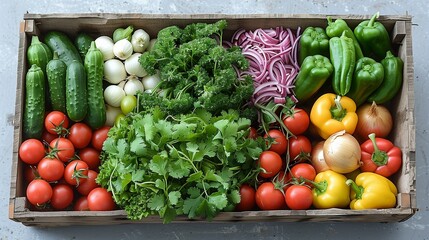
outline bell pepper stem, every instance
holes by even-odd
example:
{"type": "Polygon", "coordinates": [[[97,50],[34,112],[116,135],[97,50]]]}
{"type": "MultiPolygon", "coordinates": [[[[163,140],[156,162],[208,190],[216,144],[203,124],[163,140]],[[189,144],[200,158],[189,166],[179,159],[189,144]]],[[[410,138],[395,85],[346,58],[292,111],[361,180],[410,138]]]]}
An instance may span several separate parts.
{"type": "Polygon", "coordinates": [[[299,178],[302,180],[313,185],[313,190],[314,188],[317,194],[318,195],[322,194],[327,191],[328,183],[326,180],[321,181],[316,183],[316,182],[310,180],[305,178],[299,178]]]}
{"type": "Polygon", "coordinates": [[[394,56],[391,51],[387,51],[386,53],[386,57],[384,58],[389,58],[394,57],[394,56]]]}
{"type": "Polygon", "coordinates": [[[379,16],[379,12],[376,12],[372,17],[368,23],[369,24],[366,26],[371,27],[373,26],[375,21],[379,16]]]}
{"type": "Polygon", "coordinates": [[[351,187],[352,191],[354,191],[356,195],[355,199],[361,199],[363,194],[364,188],[362,186],[358,186],[352,179],[348,179],[347,181],[346,179],[346,184],[351,187]]]}
{"type": "Polygon", "coordinates": [[[374,152],[372,154],[372,161],[378,166],[386,165],[386,164],[388,160],[388,156],[386,152],[379,149],[377,145],[375,137],[375,133],[372,133],[368,135],[368,136],[372,143],[374,148],[374,152]]]}
{"type": "Polygon", "coordinates": [[[331,107],[331,114],[333,118],[339,121],[342,121],[346,114],[346,110],[344,109],[343,108],[340,101],[341,101],[341,96],[339,95],[337,95],[334,100],[335,104],[335,106],[333,107],[331,107]]]}
{"type": "Polygon", "coordinates": [[[329,16],[327,17],[328,25],[334,24],[333,23],[332,18],[329,16]]]}

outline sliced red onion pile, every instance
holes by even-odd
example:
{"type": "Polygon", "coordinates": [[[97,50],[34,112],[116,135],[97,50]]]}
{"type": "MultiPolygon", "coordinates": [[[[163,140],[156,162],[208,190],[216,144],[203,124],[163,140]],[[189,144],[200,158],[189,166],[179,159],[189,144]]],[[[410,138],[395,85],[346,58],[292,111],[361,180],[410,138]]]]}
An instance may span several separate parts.
{"type": "Polygon", "coordinates": [[[231,44],[241,47],[244,56],[249,60],[250,66],[248,70],[239,73],[240,78],[250,74],[254,79],[255,90],[251,102],[254,104],[266,104],[272,100],[276,103],[285,103],[287,95],[295,101],[292,90],[294,81],[298,73],[299,69],[297,58],[298,45],[300,34],[300,27],[294,34],[290,28],[277,27],[270,29],[257,29],[253,31],[247,31],[243,29],[238,30],[233,36],[231,44]]]}

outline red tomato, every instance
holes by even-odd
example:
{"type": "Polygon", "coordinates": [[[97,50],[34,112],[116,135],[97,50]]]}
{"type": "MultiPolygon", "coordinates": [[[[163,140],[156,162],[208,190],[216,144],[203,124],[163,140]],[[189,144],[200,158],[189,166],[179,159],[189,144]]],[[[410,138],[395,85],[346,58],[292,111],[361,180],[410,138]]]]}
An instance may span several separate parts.
{"type": "Polygon", "coordinates": [[[61,179],[63,177],[64,173],[64,163],[61,161],[55,158],[51,158],[45,157],[39,163],[37,167],[38,172],[41,178],[49,182],[57,181],[61,179]]]}
{"type": "Polygon", "coordinates": [[[92,130],[88,125],[84,123],[79,122],[74,124],[70,127],[69,132],[68,139],[73,143],[74,147],[80,149],[85,147],[89,145],[91,141],[92,137],[92,130]]]}
{"type": "Polygon", "coordinates": [[[42,140],[47,143],[49,143],[53,141],[54,140],[59,137],[57,134],[52,134],[50,133],[46,130],[44,130],[42,134],[42,140]]]}
{"type": "Polygon", "coordinates": [[[308,209],[311,207],[313,200],[313,195],[311,190],[309,187],[302,185],[291,185],[287,190],[285,194],[285,200],[288,207],[293,210],[303,210],[308,209]]]}
{"type": "Polygon", "coordinates": [[[286,208],[286,204],[285,199],[282,192],[278,189],[276,189],[274,184],[271,182],[263,182],[258,188],[256,192],[256,203],[258,207],[262,210],[279,210],[284,209],[286,208]]]}
{"type": "Polygon", "coordinates": [[[67,128],[69,127],[69,119],[65,114],[60,111],[53,111],[49,113],[48,113],[46,117],[44,122],[45,128],[49,133],[54,134],[63,134],[67,132],[67,128]]]}
{"type": "Polygon", "coordinates": [[[38,163],[45,155],[45,148],[43,144],[40,140],[36,139],[27,139],[20,145],[19,150],[19,156],[22,161],[28,164],[33,165],[38,163]]]}
{"type": "Polygon", "coordinates": [[[308,114],[305,110],[298,108],[294,108],[293,110],[293,114],[285,116],[283,119],[283,122],[287,128],[292,134],[297,135],[303,134],[308,128],[310,123],[310,119],[308,114]]]}
{"type": "Polygon", "coordinates": [[[65,184],[58,184],[53,187],[53,193],[50,204],[53,208],[57,210],[61,210],[66,208],[72,203],[74,196],[73,190],[69,185],[65,184]]]}
{"type": "Polygon", "coordinates": [[[115,204],[113,199],[112,194],[105,189],[103,188],[99,187],[94,189],[88,194],[87,200],[88,198],[88,206],[90,210],[91,211],[110,211],[115,209],[115,204]]]}
{"type": "Polygon", "coordinates": [[[108,130],[109,132],[110,128],[109,126],[105,126],[103,127],[98,129],[93,132],[91,143],[94,148],[99,151],[101,151],[104,142],[107,138],[108,130]]]}
{"type": "Polygon", "coordinates": [[[97,150],[91,147],[86,147],[88,148],[81,149],[78,154],[78,155],[80,159],[88,164],[90,170],[91,169],[97,171],[100,164],[100,152],[97,150]]]}
{"type": "Polygon", "coordinates": [[[24,167],[24,177],[27,184],[29,183],[36,178],[35,173],[36,170],[37,172],[37,166],[27,165],[27,163],[24,167]]]}
{"type": "Polygon", "coordinates": [[[310,155],[312,150],[312,146],[310,141],[307,137],[303,135],[298,135],[300,136],[292,136],[289,140],[289,149],[290,159],[291,161],[295,161],[306,160],[310,158],[310,155]]]}
{"type": "Polygon", "coordinates": [[[74,160],[67,164],[65,168],[64,175],[64,179],[68,184],[76,186],[79,186],[79,184],[84,182],[87,180],[88,176],[88,166],[84,161],[78,160],[74,160]]]}
{"type": "Polygon", "coordinates": [[[89,211],[87,196],[81,196],[81,198],[80,196],[76,202],[75,202],[73,210],[76,211],[89,211]]]}
{"type": "Polygon", "coordinates": [[[293,166],[290,171],[291,171],[291,175],[296,178],[298,178],[302,177],[308,180],[309,180],[313,181],[316,175],[317,174],[315,169],[311,164],[305,163],[300,163],[293,166]]]}
{"type": "Polygon", "coordinates": [[[75,153],[75,149],[72,142],[65,138],[61,137],[54,140],[50,143],[50,147],[51,147],[50,151],[55,153],[56,157],[60,160],[64,162],[67,162],[74,157],[75,153]]]}
{"type": "Polygon", "coordinates": [[[249,134],[249,138],[254,139],[255,139],[259,136],[258,135],[256,128],[252,127],[250,127],[249,134]]]}
{"type": "Polygon", "coordinates": [[[276,129],[271,129],[273,130],[269,130],[265,137],[266,139],[269,136],[274,139],[274,141],[271,145],[269,149],[270,150],[276,152],[280,155],[281,155],[286,152],[287,148],[287,140],[285,136],[281,131],[276,129]]]}
{"type": "Polygon", "coordinates": [[[263,170],[259,171],[259,176],[266,178],[270,178],[275,176],[281,169],[282,165],[282,160],[279,154],[273,151],[267,150],[268,151],[264,151],[260,154],[259,161],[260,166],[263,170]]]}
{"type": "Polygon", "coordinates": [[[240,191],[239,189],[241,199],[239,204],[236,205],[235,210],[238,211],[249,211],[254,209],[256,205],[255,195],[256,193],[255,189],[247,184],[244,184],[240,186],[240,191]]]}
{"type": "Polygon", "coordinates": [[[52,187],[50,185],[47,181],[40,179],[36,179],[32,181],[31,181],[27,188],[26,192],[26,196],[29,202],[34,205],[37,206],[47,203],[51,198],[53,193],[52,187]]]}
{"type": "Polygon", "coordinates": [[[85,196],[88,195],[91,190],[95,188],[100,187],[96,182],[96,179],[98,175],[98,173],[92,170],[88,170],[88,177],[85,182],[81,182],[77,188],[77,190],[80,194],[85,196]]]}

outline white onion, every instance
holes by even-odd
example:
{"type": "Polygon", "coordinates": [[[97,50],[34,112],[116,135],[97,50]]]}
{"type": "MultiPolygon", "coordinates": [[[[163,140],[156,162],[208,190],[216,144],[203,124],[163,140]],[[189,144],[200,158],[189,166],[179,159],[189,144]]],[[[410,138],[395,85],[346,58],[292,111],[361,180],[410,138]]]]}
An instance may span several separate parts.
{"type": "Polygon", "coordinates": [[[143,67],[141,65],[139,61],[139,59],[141,55],[141,53],[135,53],[125,60],[125,69],[127,73],[131,75],[135,75],[138,77],[143,77],[147,75],[147,73],[143,67]]]}
{"type": "Polygon", "coordinates": [[[131,43],[128,39],[122,39],[114,43],[113,50],[114,55],[118,58],[122,60],[124,60],[128,58],[132,55],[133,51],[133,47],[131,43]]]}
{"type": "Polygon", "coordinates": [[[329,167],[332,170],[339,173],[348,173],[353,171],[360,167],[361,151],[360,145],[358,141],[351,135],[342,130],[338,132],[331,135],[325,142],[323,146],[323,153],[326,163],[329,167]]]}
{"type": "Polygon", "coordinates": [[[105,102],[110,105],[114,107],[119,107],[122,99],[126,96],[125,91],[120,87],[116,85],[110,85],[105,89],[104,94],[105,102]]]}
{"type": "Polygon", "coordinates": [[[143,82],[144,89],[148,90],[152,90],[153,89],[159,84],[161,80],[159,76],[159,73],[157,73],[153,75],[145,76],[142,80],[142,84],[143,82]]]}
{"type": "Polygon", "coordinates": [[[326,162],[324,158],[323,151],[323,149],[324,141],[320,141],[312,148],[311,157],[311,163],[314,167],[317,173],[325,171],[330,169],[326,162]]]}
{"type": "Polygon", "coordinates": [[[144,87],[142,83],[137,77],[132,75],[133,76],[128,77],[126,82],[123,88],[127,96],[128,95],[136,95],[138,91],[139,92],[144,92],[144,87]]]}
{"type": "Polygon", "coordinates": [[[110,37],[106,36],[99,36],[95,41],[96,47],[102,52],[103,56],[103,60],[106,61],[110,59],[114,58],[113,48],[114,44],[112,39],[110,37]]]}
{"type": "Polygon", "coordinates": [[[131,38],[131,42],[133,47],[134,52],[142,53],[143,52],[146,50],[150,43],[150,37],[148,33],[142,29],[137,29],[133,34],[131,38]]]}
{"type": "Polygon", "coordinates": [[[109,126],[113,126],[115,122],[116,117],[123,112],[121,110],[119,107],[113,107],[107,104],[106,105],[106,120],[105,125],[109,126]]]}
{"type": "Polygon", "coordinates": [[[104,76],[106,80],[110,83],[115,84],[117,84],[126,78],[127,75],[125,69],[124,65],[120,60],[116,59],[110,59],[104,63],[104,76]]]}
{"type": "Polygon", "coordinates": [[[156,37],[155,39],[151,39],[148,47],[146,50],[148,51],[152,51],[153,48],[157,40],[156,37]]]}
{"type": "Polygon", "coordinates": [[[124,87],[127,81],[125,80],[122,81],[116,85],[120,87],[123,89],[124,89],[124,87]]]}

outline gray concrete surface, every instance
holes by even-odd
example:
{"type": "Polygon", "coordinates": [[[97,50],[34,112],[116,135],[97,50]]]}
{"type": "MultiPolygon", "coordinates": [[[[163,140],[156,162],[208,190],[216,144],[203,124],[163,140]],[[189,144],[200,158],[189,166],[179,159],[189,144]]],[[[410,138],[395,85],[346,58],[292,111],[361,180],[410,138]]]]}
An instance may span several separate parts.
{"type": "Polygon", "coordinates": [[[0,4],[0,17],[2,25],[0,29],[0,50],[4,56],[0,58],[0,98],[0,208],[0,239],[34,239],[53,240],[88,239],[254,239],[429,239],[429,180],[428,164],[429,134],[428,108],[429,70],[428,65],[429,3],[423,0],[411,1],[387,0],[342,1],[322,0],[269,1],[257,0],[227,1],[225,0],[209,1],[126,0],[118,1],[111,0],[79,1],[56,0],[52,1],[23,0],[18,1],[2,0],[0,4]],[[417,193],[418,213],[407,221],[400,223],[383,224],[373,223],[249,223],[203,224],[148,224],[88,227],[90,226],[77,226],[48,229],[26,227],[8,219],[8,205],[13,133],[11,122],[14,114],[19,23],[25,12],[36,13],[90,13],[101,12],[124,13],[268,13],[311,13],[334,14],[371,14],[378,10],[382,14],[413,15],[413,39],[415,70],[415,113],[417,129],[416,133],[417,193]]]}

